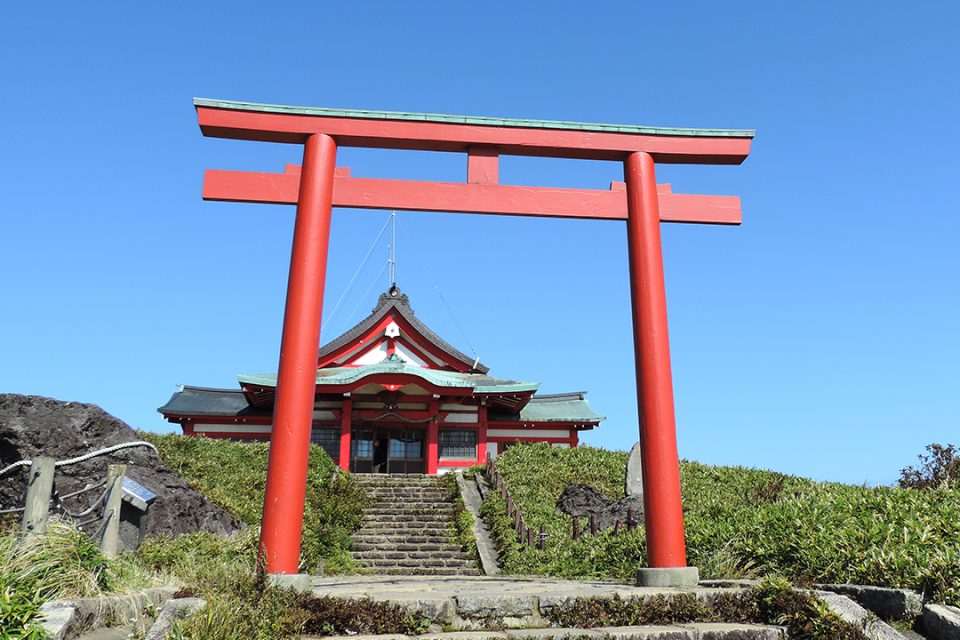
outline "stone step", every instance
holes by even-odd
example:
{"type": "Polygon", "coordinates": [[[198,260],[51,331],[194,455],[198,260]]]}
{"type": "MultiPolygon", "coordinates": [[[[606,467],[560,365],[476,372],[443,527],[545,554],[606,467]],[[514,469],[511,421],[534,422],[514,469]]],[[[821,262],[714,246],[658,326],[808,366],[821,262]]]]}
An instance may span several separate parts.
{"type": "Polygon", "coordinates": [[[353,537],[355,544],[380,544],[384,543],[409,544],[449,544],[450,540],[449,536],[401,536],[397,538],[388,537],[381,534],[355,534],[353,537]]]}
{"type": "Polygon", "coordinates": [[[399,506],[405,505],[426,504],[444,504],[453,505],[453,499],[445,495],[438,495],[434,496],[428,495],[405,495],[397,496],[378,494],[380,495],[371,495],[371,506],[375,506],[379,504],[391,504],[399,506]]]}
{"type": "Polygon", "coordinates": [[[430,551],[426,552],[418,551],[403,552],[397,551],[382,551],[378,550],[356,551],[353,554],[354,558],[365,561],[390,560],[402,560],[406,559],[415,560],[447,560],[454,559],[467,560],[470,558],[468,554],[460,549],[448,551],[430,551]]]}
{"type": "Polygon", "coordinates": [[[426,479],[383,479],[375,480],[363,479],[356,482],[361,486],[368,487],[413,487],[448,489],[449,485],[443,480],[433,477],[426,479]]]}
{"type": "Polygon", "coordinates": [[[367,566],[373,568],[386,568],[390,567],[403,568],[433,567],[442,568],[459,568],[472,567],[473,563],[467,560],[460,558],[452,558],[448,559],[436,559],[427,561],[418,559],[369,559],[362,562],[367,566]]]}
{"type": "MultiPolygon", "coordinates": [[[[395,542],[409,541],[415,538],[432,538],[431,542],[450,542],[450,531],[445,528],[413,528],[364,528],[354,535],[354,540],[367,542],[376,539],[389,540],[395,542]]],[[[417,545],[421,542],[413,542],[417,545]]]]}
{"type": "Polygon", "coordinates": [[[462,548],[452,542],[450,535],[455,516],[454,494],[445,479],[429,476],[362,475],[354,477],[371,499],[371,503],[365,511],[360,528],[353,536],[354,544],[353,557],[370,571],[379,574],[389,573],[415,575],[479,575],[476,564],[462,548]]]}
{"type": "Polygon", "coordinates": [[[362,487],[363,491],[370,496],[399,497],[405,497],[410,496],[414,497],[421,496],[429,496],[431,499],[436,498],[452,498],[451,492],[446,489],[424,488],[386,488],[362,487]]]}
{"type": "Polygon", "coordinates": [[[353,552],[374,551],[392,551],[415,552],[435,552],[456,551],[461,550],[461,546],[453,543],[435,543],[413,544],[402,542],[389,542],[373,543],[366,542],[354,544],[353,552]]]}
{"type": "Polygon", "coordinates": [[[409,505],[400,500],[396,502],[383,502],[371,505],[364,511],[368,513],[382,513],[386,512],[403,513],[414,513],[419,512],[428,513],[439,512],[449,514],[455,513],[455,507],[453,504],[440,501],[436,501],[423,504],[409,505]]]}
{"type": "MultiPolygon", "coordinates": [[[[378,539],[390,538],[397,542],[396,538],[436,538],[426,542],[450,542],[450,530],[448,526],[437,527],[433,526],[425,527],[406,527],[397,525],[389,526],[382,526],[371,523],[362,528],[353,535],[355,539],[359,536],[367,538],[378,539]]],[[[410,541],[411,544],[423,544],[424,540],[410,541]]]]}
{"type": "Polygon", "coordinates": [[[434,485],[412,484],[383,484],[379,485],[371,484],[365,485],[361,484],[360,487],[366,491],[373,492],[391,493],[414,492],[425,492],[447,494],[451,493],[450,488],[446,486],[434,485]]]}
{"type": "Polygon", "coordinates": [[[368,519],[384,518],[389,520],[406,519],[439,519],[445,521],[452,521],[456,513],[452,511],[441,511],[413,511],[405,513],[401,511],[397,512],[365,512],[364,516],[368,519]]]}
{"type": "Polygon", "coordinates": [[[408,505],[414,506],[433,505],[445,505],[452,506],[454,502],[453,498],[446,494],[440,495],[421,494],[399,495],[379,494],[367,493],[371,500],[370,506],[385,505],[407,506],[408,505]]]}
{"type": "Polygon", "coordinates": [[[399,535],[416,536],[416,535],[435,536],[450,536],[450,523],[418,523],[406,524],[399,522],[388,522],[384,523],[372,522],[367,522],[362,527],[358,533],[372,534],[377,535],[387,535],[395,537],[399,535]]]}
{"type": "Polygon", "coordinates": [[[444,567],[424,567],[419,569],[405,568],[384,568],[377,571],[378,574],[389,575],[412,575],[435,576],[480,576],[479,571],[473,567],[456,568],[444,567]]]}
{"type": "Polygon", "coordinates": [[[404,529],[420,529],[425,528],[444,529],[448,529],[453,521],[451,518],[432,518],[423,516],[412,518],[405,518],[401,516],[387,516],[382,518],[372,517],[364,518],[361,526],[365,528],[404,529]]]}
{"type": "Polygon", "coordinates": [[[398,513],[366,513],[363,518],[363,522],[381,522],[385,523],[402,522],[408,522],[449,523],[454,521],[454,513],[448,513],[436,512],[434,513],[412,513],[408,514],[398,513]]]}
{"type": "MultiPolygon", "coordinates": [[[[429,640],[463,640],[468,637],[472,640],[570,640],[581,638],[603,640],[649,640],[653,639],[694,640],[705,638],[712,640],[779,640],[786,637],[785,631],[778,627],[744,624],[705,623],[683,624],[659,626],[600,627],[590,629],[574,628],[541,628],[503,629],[465,632],[453,631],[430,633],[429,640]]],[[[395,640],[404,636],[392,635],[365,635],[362,640],[395,640]]],[[[357,636],[327,636],[323,640],[356,640],[357,636]]],[[[308,639],[314,636],[301,636],[308,639]]]]}
{"type": "Polygon", "coordinates": [[[409,526],[432,525],[449,525],[453,520],[450,514],[420,515],[382,514],[371,514],[365,516],[362,520],[362,525],[371,524],[379,524],[383,526],[391,526],[395,524],[405,524],[409,526]]]}
{"type": "Polygon", "coordinates": [[[404,506],[389,504],[383,505],[374,505],[366,510],[365,514],[369,515],[392,516],[435,516],[433,515],[452,517],[455,513],[454,505],[436,504],[429,506],[418,505],[414,506],[404,506]]]}
{"type": "Polygon", "coordinates": [[[398,484],[396,485],[382,486],[368,485],[359,487],[368,493],[380,493],[387,495],[410,493],[414,494],[421,493],[435,495],[447,496],[452,493],[448,487],[426,487],[410,484],[404,485],[398,484]]]}

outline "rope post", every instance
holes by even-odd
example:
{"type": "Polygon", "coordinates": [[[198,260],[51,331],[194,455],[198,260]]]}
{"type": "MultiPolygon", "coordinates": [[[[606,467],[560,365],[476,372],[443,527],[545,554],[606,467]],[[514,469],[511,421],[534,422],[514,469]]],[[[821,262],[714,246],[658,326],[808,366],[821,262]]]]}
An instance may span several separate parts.
{"type": "Polygon", "coordinates": [[[546,544],[547,534],[544,525],[541,525],[539,534],[538,539],[538,547],[541,551],[545,550],[546,544]]]}
{"type": "Polygon", "coordinates": [[[527,540],[527,545],[532,547],[535,546],[534,541],[534,530],[531,526],[526,528],[527,540]]]}
{"type": "Polygon", "coordinates": [[[29,534],[34,533],[41,534],[45,532],[48,517],[50,500],[53,488],[55,460],[49,457],[39,456],[32,460],[28,478],[28,486],[22,528],[24,533],[29,534]]]}
{"type": "Polygon", "coordinates": [[[597,519],[595,514],[590,514],[590,530],[592,535],[596,535],[598,532],[598,524],[597,519]]]}
{"type": "Polygon", "coordinates": [[[573,519],[573,528],[572,535],[574,540],[579,540],[581,533],[580,522],[578,517],[574,516],[573,519]]]}
{"type": "Polygon", "coordinates": [[[628,531],[632,532],[632,531],[636,530],[637,524],[635,517],[635,509],[629,508],[627,512],[627,519],[626,523],[628,531]]]}
{"type": "Polygon", "coordinates": [[[122,486],[125,474],[126,465],[109,465],[107,476],[107,491],[105,497],[105,503],[99,543],[101,551],[106,558],[110,559],[115,558],[118,554],[120,513],[122,494],[122,486]]]}

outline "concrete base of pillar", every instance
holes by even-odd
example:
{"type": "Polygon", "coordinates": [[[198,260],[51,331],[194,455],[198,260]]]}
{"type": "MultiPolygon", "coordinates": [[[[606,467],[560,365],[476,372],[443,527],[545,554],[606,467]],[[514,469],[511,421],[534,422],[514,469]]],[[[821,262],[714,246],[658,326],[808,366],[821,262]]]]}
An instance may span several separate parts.
{"type": "Polygon", "coordinates": [[[699,572],[697,567],[676,567],[672,568],[640,568],[637,573],[637,586],[648,587],[685,587],[696,586],[699,581],[699,572]]]}
{"type": "Polygon", "coordinates": [[[272,585],[281,587],[290,588],[303,592],[308,592],[312,591],[312,585],[311,576],[307,574],[269,574],[267,577],[268,582],[272,585]]]}

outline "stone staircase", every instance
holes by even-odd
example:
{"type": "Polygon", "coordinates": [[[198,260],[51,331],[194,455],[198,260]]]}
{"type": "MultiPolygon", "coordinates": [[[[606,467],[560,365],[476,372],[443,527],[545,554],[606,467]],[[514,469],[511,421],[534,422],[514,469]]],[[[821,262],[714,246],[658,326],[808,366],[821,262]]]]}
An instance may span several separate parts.
{"type": "Polygon", "coordinates": [[[355,474],[354,478],[372,499],[371,505],[366,509],[361,527],[354,535],[353,557],[367,569],[378,574],[435,575],[479,575],[476,562],[450,538],[456,512],[454,498],[443,477],[422,475],[372,474],[355,474]]]}

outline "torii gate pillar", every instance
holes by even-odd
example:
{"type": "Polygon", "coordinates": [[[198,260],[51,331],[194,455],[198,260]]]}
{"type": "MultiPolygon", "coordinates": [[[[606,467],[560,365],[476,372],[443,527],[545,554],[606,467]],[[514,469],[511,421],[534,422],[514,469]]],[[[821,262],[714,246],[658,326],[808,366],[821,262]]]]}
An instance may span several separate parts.
{"type": "Polygon", "coordinates": [[[698,583],[698,570],[686,566],[686,557],[676,435],[664,274],[661,243],[660,216],[654,161],[648,152],[634,152],[623,163],[627,193],[627,237],[634,337],[635,362],[644,492],[644,519],[646,530],[649,568],[640,569],[637,582],[651,586],[698,583]]]}
{"type": "Polygon", "coordinates": [[[697,569],[686,564],[660,229],[660,222],[741,224],[739,197],[674,194],[669,184],[656,185],[655,163],[708,164],[739,164],[748,156],[754,130],[679,129],[368,111],[352,111],[195,99],[200,127],[206,136],[304,145],[303,167],[289,166],[282,174],[208,170],[202,196],[209,200],[297,205],[267,482],[260,555],[268,574],[294,574],[298,570],[312,413],[331,207],[579,218],[626,221],[643,472],[648,565],[638,572],[638,583],[649,586],[679,586],[697,583],[697,569]],[[467,182],[457,183],[351,177],[348,167],[335,168],[336,146],[459,152],[467,155],[467,182]],[[625,183],[614,183],[609,190],[545,188],[498,184],[498,163],[500,154],[600,160],[624,162],[625,183]]]}
{"type": "Polygon", "coordinates": [[[336,144],[330,136],[318,132],[308,137],[305,142],[296,214],[279,363],[278,379],[267,474],[259,558],[271,573],[296,574],[298,570],[316,382],[315,371],[320,332],[332,208],[336,144]]]}

